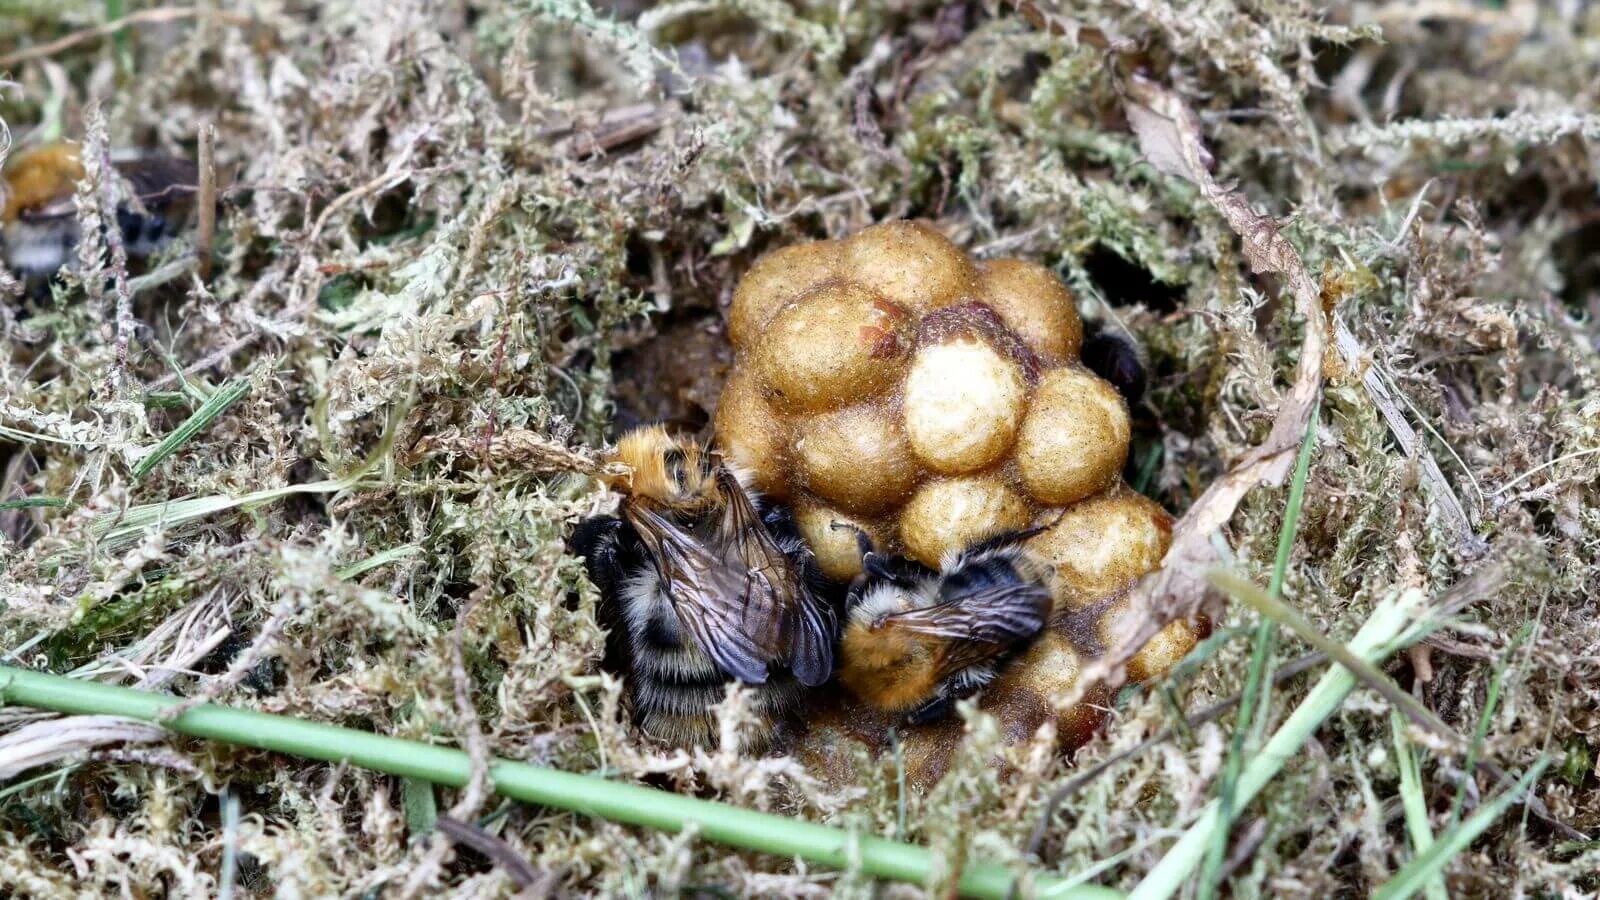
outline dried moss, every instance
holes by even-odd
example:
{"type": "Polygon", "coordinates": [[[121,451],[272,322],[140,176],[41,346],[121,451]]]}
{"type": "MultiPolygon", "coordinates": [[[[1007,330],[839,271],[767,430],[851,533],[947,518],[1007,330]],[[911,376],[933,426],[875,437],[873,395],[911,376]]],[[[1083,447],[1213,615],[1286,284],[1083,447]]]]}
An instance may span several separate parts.
{"type": "MultiPolygon", "coordinates": [[[[492,752],[580,771],[597,770],[895,835],[901,818],[892,759],[869,767],[858,790],[832,795],[791,767],[642,745],[623,723],[617,683],[600,672],[593,592],[560,545],[570,522],[611,502],[588,479],[505,463],[409,453],[424,437],[530,429],[575,446],[599,446],[642,395],[627,366],[673,353],[672,335],[718,327],[735,280],[763,250],[903,215],[932,217],[979,256],[1026,256],[1056,268],[1079,290],[1085,310],[1142,335],[1153,367],[1143,459],[1160,447],[1149,492],[1176,513],[1267,429],[1300,336],[1280,284],[1248,274],[1228,227],[1187,186],[1145,163],[1121,113],[1119,78],[1137,64],[1199,110],[1218,174],[1280,220],[1312,271],[1359,276],[1335,307],[1494,556],[1519,564],[1515,584],[1390,671],[1461,731],[1472,733],[1496,670],[1505,682],[1481,754],[1517,771],[1545,752],[1558,759],[1538,788],[1554,816],[1593,835],[1600,827],[1600,627],[1594,598],[1600,585],[1600,304],[1581,239],[1592,232],[1600,13],[1577,6],[1239,4],[853,3],[480,3],[262,4],[129,27],[127,68],[110,41],[94,39],[9,66],[0,112],[18,143],[55,133],[190,153],[202,122],[214,121],[227,192],[213,279],[202,286],[182,261],[157,280],[130,280],[121,319],[108,248],[86,241],[83,268],[46,299],[5,299],[0,430],[0,648],[25,662],[439,742],[464,743],[471,728],[454,701],[452,636],[459,619],[478,726],[492,752]],[[139,479],[139,463],[230,379],[249,379],[251,390],[139,479]]],[[[213,894],[225,854],[236,853],[242,892],[505,895],[512,882],[478,855],[433,850],[408,829],[402,787],[387,777],[185,741],[136,757],[75,745],[0,790],[0,885],[22,896],[81,890],[213,894]],[[236,829],[220,813],[224,791],[241,805],[236,829]]],[[[1379,596],[1400,585],[1443,591],[1472,561],[1356,373],[1334,373],[1285,594],[1322,629],[1347,638],[1379,596]]],[[[1239,819],[1233,889],[1242,894],[1368,892],[1411,858],[1385,705],[1361,692],[1239,819]]],[[[491,800],[463,809],[573,893],[869,893],[858,877],[491,800]]],[[[1118,764],[1065,801],[1039,849],[1045,867],[1131,886],[1216,787],[1228,729],[1208,722],[1118,764]]],[[[985,764],[995,736],[978,721],[979,742],[935,792],[905,798],[904,834],[947,855],[1017,859],[1051,788],[1072,776],[1071,764],[1017,747],[1011,783],[985,764]]],[[[1599,890],[1600,849],[1568,844],[1541,821],[1512,815],[1450,864],[1447,884],[1459,894],[1599,890]]],[[[1079,765],[1107,757],[1241,687],[1247,642],[1222,638],[1160,691],[1125,694],[1079,765]]],[[[1265,579],[1283,514],[1284,491],[1257,489],[1226,534],[1242,567],[1265,579]]],[[[101,8],[0,5],[0,28],[22,52],[96,22],[101,8]]],[[[1446,824],[1461,761],[1418,746],[1434,829],[1446,824]]],[[[704,423],[712,392],[697,385],[672,415],[704,423]]],[[[1293,680],[1279,688],[1278,716],[1304,687],[1293,680]]],[[[0,710],[6,731],[36,716],[0,710]]],[[[1230,609],[1220,632],[1254,619],[1230,609]]]]}

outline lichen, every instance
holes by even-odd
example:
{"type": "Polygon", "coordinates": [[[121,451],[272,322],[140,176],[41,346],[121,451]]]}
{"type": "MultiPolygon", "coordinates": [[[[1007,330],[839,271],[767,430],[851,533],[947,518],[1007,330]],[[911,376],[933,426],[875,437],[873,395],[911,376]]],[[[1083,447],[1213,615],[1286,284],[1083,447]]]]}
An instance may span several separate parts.
{"type": "MultiPolygon", "coordinates": [[[[1147,162],[1122,110],[1135,72],[1180,94],[1197,113],[1216,177],[1273,219],[1323,285],[1355,352],[1327,360],[1319,440],[1283,594],[1323,632],[1347,639],[1380,596],[1404,586],[1439,595],[1484,558],[1513,564],[1514,580],[1387,670],[1461,733],[1475,734],[1497,672],[1502,686],[1479,752],[1509,770],[1556,758],[1536,790],[1555,820],[1600,832],[1600,619],[1594,608],[1600,559],[1600,284],[1591,263],[1598,12],[1580,4],[1093,3],[671,3],[359,2],[307,7],[269,3],[139,9],[123,31],[47,45],[96,24],[111,5],[6,4],[0,112],[17,147],[61,136],[139,147],[193,155],[201,124],[213,121],[223,191],[212,278],[200,284],[181,243],[118,286],[111,250],[88,231],[82,267],[50,296],[0,300],[0,651],[25,664],[463,747],[472,728],[453,696],[457,616],[476,723],[493,754],[653,783],[932,844],[954,872],[964,855],[1019,859],[1054,789],[1170,726],[1172,736],[1119,760],[1064,798],[1035,847],[1041,867],[1128,888],[1156,863],[1170,834],[1216,792],[1234,719],[1181,723],[1242,689],[1254,613],[1224,607],[1216,636],[1163,683],[1115,695],[1101,735],[1069,759],[1002,742],[984,718],[937,790],[900,797],[892,757],[859,761],[860,783],[839,793],[752,760],[668,751],[637,739],[600,664],[594,592],[561,544],[571,523],[614,502],[593,479],[498,455],[501,435],[535,433],[559,449],[599,448],[631,414],[611,388],[665,335],[720,328],[736,282],[766,250],[902,217],[929,218],[979,258],[1022,257],[1058,271],[1090,314],[1138,334],[1150,354],[1150,392],[1133,417],[1132,483],[1176,515],[1265,435],[1295,369],[1304,323],[1277,277],[1252,275],[1234,232],[1191,185],[1147,162]],[[215,391],[241,378],[251,390],[141,479],[133,468],[215,391]],[[1446,493],[1484,549],[1479,554],[1447,512],[1446,493]]],[[[510,876],[470,850],[433,858],[396,778],[201,742],[173,739],[133,756],[74,744],[0,788],[0,893],[214,893],[227,856],[242,891],[309,895],[510,894],[510,876]]],[[[1399,784],[1388,705],[1360,691],[1241,816],[1227,852],[1237,893],[1368,893],[1415,854],[1392,801],[1399,784]]],[[[869,891],[859,876],[489,799],[470,814],[569,893],[869,891]]],[[[1599,891],[1600,851],[1516,810],[1447,867],[1452,894],[1599,891]]],[[[1254,488],[1219,536],[1238,569],[1265,584],[1273,565],[1287,488],[1254,488]]],[[[1463,761],[1414,740],[1434,832],[1449,826],[1463,761]]],[[[683,390],[680,420],[705,425],[714,396],[683,390]]],[[[1277,722],[1309,681],[1281,682],[1269,718],[1277,722]]],[[[108,193],[91,182],[81,194],[86,219],[108,193]]],[[[9,734],[38,715],[6,709],[0,724],[9,734]]],[[[1276,652],[1284,665],[1308,649],[1285,635],[1276,652]]]]}

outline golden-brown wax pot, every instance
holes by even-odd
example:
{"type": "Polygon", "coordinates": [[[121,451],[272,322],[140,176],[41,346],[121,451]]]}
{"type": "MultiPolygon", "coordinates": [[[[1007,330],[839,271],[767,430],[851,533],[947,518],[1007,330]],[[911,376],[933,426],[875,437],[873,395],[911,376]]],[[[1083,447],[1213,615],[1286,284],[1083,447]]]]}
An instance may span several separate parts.
{"type": "MultiPolygon", "coordinates": [[[[794,509],[800,528],[828,576],[845,581],[861,571],[856,528],[866,533],[880,552],[902,553],[935,568],[945,555],[991,535],[1056,521],[1027,545],[1054,567],[1056,601],[1049,629],[982,694],[981,707],[997,716],[1011,741],[1026,739],[1053,713],[1052,700],[1070,692],[1087,660],[1101,653],[1118,617],[1140,613],[1127,607],[1127,587],[1158,564],[1169,544],[1171,519],[1158,505],[1127,488],[1120,479],[1131,435],[1126,402],[1110,385],[1079,364],[1083,330],[1071,293],[1050,270],[1016,258],[975,262],[939,232],[923,223],[898,221],[873,226],[845,240],[798,244],[766,255],[747,273],[735,292],[728,324],[736,361],[719,406],[714,428],[726,457],[748,470],[757,489],[794,509]]],[[[920,727],[891,722],[844,697],[823,696],[795,750],[829,775],[844,777],[835,742],[847,735],[880,748],[891,724],[902,734],[910,777],[928,784],[943,774],[962,727],[954,717],[920,727]]],[[[1161,676],[1195,644],[1196,629],[1181,622],[1170,625],[1131,662],[1130,676],[1141,681],[1161,676]]],[[[1062,746],[1072,749],[1087,740],[1102,718],[1106,695],[1098,689],[1056,718],[1062,746]]]]}

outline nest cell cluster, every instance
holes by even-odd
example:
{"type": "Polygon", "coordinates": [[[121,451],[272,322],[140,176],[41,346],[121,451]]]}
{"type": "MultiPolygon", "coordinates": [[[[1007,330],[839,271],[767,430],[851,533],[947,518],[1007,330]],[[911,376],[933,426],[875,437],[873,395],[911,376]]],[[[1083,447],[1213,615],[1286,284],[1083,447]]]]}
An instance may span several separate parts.
{"type": "MultiPolygon", "coordinates": [[[[1127,587],[1158,564],[1170,541],[1171,518],[1161,507],[1122,484],[1131,424],[1123,396],[1079,362],[1084,330],[1072,294],[1050,269],[1017,258],[976,262],[938,231],[921,222],[895,221],[872,226],[842,241],[821,241],[785,247],[759,259],[737,287],[728,318],[736,359],[714,420],[718,445],[762,493],[789,506],[827,575],[845,581],[861,571],[858,533],[866,533],[878,551],[903,554],[931,566],[983,538],[1048,523],[1026,546],[1054,568],[1056,602],[1050,630],[984,694],[984,701],[1018,737],[1031,731],[1071,688],[1085,660],[1103,652],[1121,617],[1138,614],[1126,602],[1127,587]]],[[[1188,624],[1177,621],[1144,647],[1129,668],[1139,681],[1163,674],[1193,645],[1198,635],[1188,624]]],[[[1099,717],[1082,703],[1058,722],[1064,742],[1085,740],[1099,717]]],[[[918,737],[904,736],[915,768],[918,737]]]]}

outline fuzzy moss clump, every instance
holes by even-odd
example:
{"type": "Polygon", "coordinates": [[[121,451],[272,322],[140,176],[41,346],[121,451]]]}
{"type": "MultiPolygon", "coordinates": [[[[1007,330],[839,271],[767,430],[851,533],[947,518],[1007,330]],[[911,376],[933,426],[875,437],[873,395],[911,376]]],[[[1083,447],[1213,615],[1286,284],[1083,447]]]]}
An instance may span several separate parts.
{"type": "MultiPolygon", "coordinates": [[[[602,657],[594,591],[562,544],[573,522],[615,503],[578,465],[626,424],[657,419],[705,432],[732,355],[722,331],[734,283],[764,251],[901,217],[928,218],[977,258],[1022,257],[1055,269],[1089,316],[1137,334],[1149,352],[1150,390],[1135,414],[1127,481],[1177,515],[1265,434],[1291,375],[1305,324],[1276,278],[1252,275],[1235,236],[1195,189],[1146,162],[1123,109],[1135,72],[1178,93],[1197,111],[1217,176],[1275,219],[1316,275],[1342,352],[1328,354],[1320,431],[1283,595],[1324,633],[1346,641],[1382,596],[1407,587],[1436,596],[1483,564],[1507,564],[1513,579],[1386,670],[1491,761],[1513,773],[1550,759],[1535,789],[1549,817],[1511,812],[1448,863],[1444,887],[1463,895],[1600,891],[1600,848],[1554,825],[1600,835],[1600,282],[1594,202],[1600,128],[1600,12],[1579,4],[1188,4],[854,2],[490,0],[468,3],[360,0],[309,7],[268,3],[138,9],[134,4],[0,4],[0,114],[16,147],[55,137],[194,155],[202,126],[213,124],[222,200],[209,279],[199,278],[192,240],[127,273],[95,229],[78,249],[79,266],[42,297],[0,277],[0,659],[650,784],[928,844],[947,861],[936,891],[967,858],[1018,861],[1056,788],[1168,727],[1174,736],[1117,762],[1061,800],[1034,847],[1041,868],[1131,888],[1220,786],[1234,718],[1183,719],[1242,690],[1255,613],[1223,606],[1214,635],[1164,683],[1118,694],[1102,734],[1068,761],[1027,743],[1009,748],[981,715],[946,778],[929,793],[901,796],[894,759],[858,760],[859,784],[836,792],[794,762],[662,750],[631,731],[602,657]]],[[[869,895],[866,878],[571,815],[110,723],[70,721],[18,749],[44,714],[0,709],[0,893],[172,895],[504,896],[518,889],[507,866],[431,836],[438,815],[475,822],[531,864],[549,890],[580,894],[869,895]]],[[[1369,893],[1417,855],[1418,822],[1438,834],[1499,789],[1416,729],[1396,728],[1380,695],[1359,690],[1255,801],[1241,810],[1215,870],[1237,895],[1369,893]]],[[[1219,536],[1241,571],[1268,581],[1288,489],[1259,487],[1219,536]]],[[[83,221],[108,216],[115,183],[79,191],[83,221]]],[[[1262,724],[1277,724],[1310,681],[1281,681],[1262,724]]],[[[1309,649],[1285,634],[1274,651],[1281,668],[1309,649]]]]}

